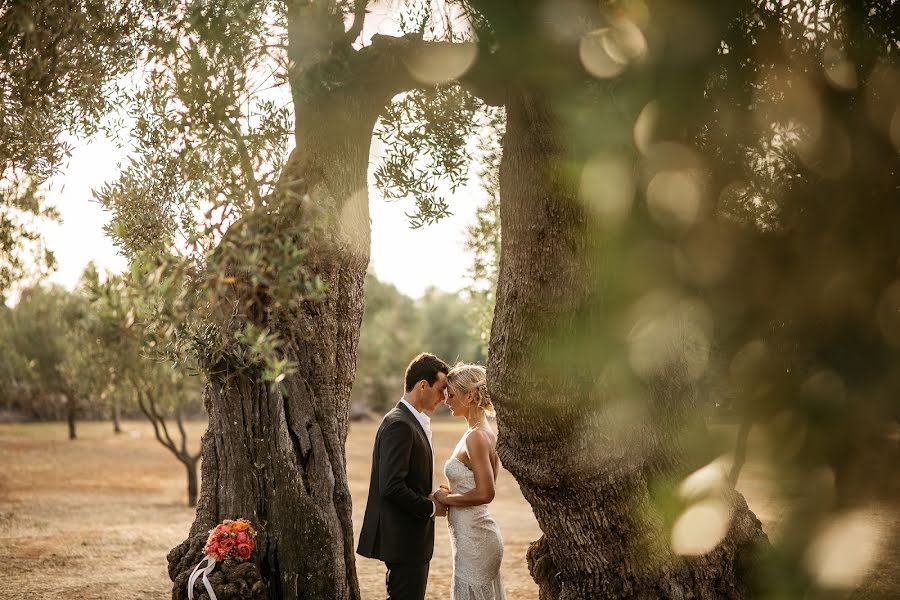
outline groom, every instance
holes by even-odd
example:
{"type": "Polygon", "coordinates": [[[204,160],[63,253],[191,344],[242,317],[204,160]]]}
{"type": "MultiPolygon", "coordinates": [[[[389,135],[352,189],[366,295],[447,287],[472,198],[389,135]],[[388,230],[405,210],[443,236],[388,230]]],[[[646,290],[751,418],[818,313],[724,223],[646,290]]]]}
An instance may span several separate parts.
{"type": "Polygon", "coordinates": [[[376,435],[367,505],[357,551],[359,555],[384,561],[387,568],[386,584],[388,600],[423,600],[434,543],[434,517],[446,516],[447,508],[432,499],[433,455],[429,417],[424,413],[433,411],[444,398],[449,366],[433,354],[423,353],[413,359],[407,368],[405,376],[405,393],[395,408],[385,416],[376,435]]]}

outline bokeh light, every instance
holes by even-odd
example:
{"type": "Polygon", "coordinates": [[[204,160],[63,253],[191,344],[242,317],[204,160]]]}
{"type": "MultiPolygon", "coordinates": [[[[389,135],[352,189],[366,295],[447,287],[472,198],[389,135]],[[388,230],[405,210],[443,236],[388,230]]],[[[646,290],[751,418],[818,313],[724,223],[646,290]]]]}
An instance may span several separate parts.
{"type": "Polygon", "coordinates": [[[724,500],[717,498],[710,498],[691,505],[679,516],[673,527],[671,535],[671,547],[674,553],[684,556],[698,556],[708,553],[718,545],[726,535],[731,521],[732,509],[724,500]]]}
{"type": "Polygon", "coordinates": [[[477,57],[477,48],[475,44],[432,43],[424,46],[415,53],[407,57],[405,62],[409,72],[416,80],[426,84],[434,85],[447,83],[459,79],[471,68],[477,57]]]}

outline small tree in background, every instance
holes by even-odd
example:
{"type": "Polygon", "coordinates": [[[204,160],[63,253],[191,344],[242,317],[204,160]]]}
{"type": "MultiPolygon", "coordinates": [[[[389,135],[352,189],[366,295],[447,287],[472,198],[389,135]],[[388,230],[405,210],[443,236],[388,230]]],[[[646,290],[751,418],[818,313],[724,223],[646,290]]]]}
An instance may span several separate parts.
{"type": "Polygon", "coordinates": [[[83,288],[88,303],[92,326],[87,335],[92,342],[84,354],[95,363],[97,372],[102,374],[100,387],[112,397],[119,394],[132,396],[140,410],[151,423],[157,441],[173,454],[186,470],[188,505],[196,506],[199,491],[197,466],[203,450],[190,453],[184,419],[186,413],[196,412],[200,406],[201,379],[195,369],[190,373],[186,366],[167,364],[146,356],[145,317],[142,313],[141,291],[128,284],[124,277],[111,275],[101,282],[96,270],[88,269],[85,274],[83,288]],[[173,419],[177,428],[177,443],[170,432],[166,419],[173,419]]]}
{"type": "Polygon", "coordinates": [[[197,467],[202,454],[202,447],[192,454],[188,448],[188,435],[185,428],[184,417],[185,410],[191,406],[197,406],[200,394],[199,385],[190,386],[184,379],[183,371],[169,368],[165,365],[157,363],[142,371],[139,381],[136,376],[132,382],[140,409],[153,426],[155,437],[185,468],[187,476],[187,490],[188,506],[196,507],[199,489],[197,467]],[[178,431],[178,443],[174,440],[167,425],[167,418],[174,420],[178,431]]]}
{"type": "Polygon", "coordinates": [[[78,345],[85,316],[86,305],[81,298],[57,286],[33,286],[23,290],[16,306],[10,310],[4,332],[5,344],[12,355],[3,361],[8,365],[6,374],[12,378],[8,383],[20,398],[15,399],[36,417],[65,418],[68,424],[69,438],[76,439],[76,421],[80,412],[95,402],[91,395],[82,395],[82,385],[73,385],[73,379],[69,377],[68,365],[83,356],[84,348],[78,345]]]}

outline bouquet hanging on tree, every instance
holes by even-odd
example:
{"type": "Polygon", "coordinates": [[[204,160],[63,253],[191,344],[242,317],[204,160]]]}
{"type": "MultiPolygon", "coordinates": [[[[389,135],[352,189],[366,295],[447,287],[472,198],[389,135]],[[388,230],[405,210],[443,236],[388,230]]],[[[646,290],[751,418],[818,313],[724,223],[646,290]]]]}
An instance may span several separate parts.
{"type": "Polygon", "coordinates": [[[211,600],[218,600],[209,581],[208,576],[219,562],[225,560],[232,560],[243,561],[249,559],[254,548],[255,544],[256,531],[247,519],[240,518],[235,520],[227,519],[211,530],[204,548],[205,557],[195,568],[188,580],[188,598],[193,600],[193,588],[196,581],[201,578],[204,586],[211,600]]]}
{"type": "Polygon", "coordinates": [[[204,553],[213,558],[218,562],[226,559],[235,560],[248,560],[254,548],[256,532],[248,520],[244,519],[225,520],[210,531],[210,535],[204,548],[204,553]]]}

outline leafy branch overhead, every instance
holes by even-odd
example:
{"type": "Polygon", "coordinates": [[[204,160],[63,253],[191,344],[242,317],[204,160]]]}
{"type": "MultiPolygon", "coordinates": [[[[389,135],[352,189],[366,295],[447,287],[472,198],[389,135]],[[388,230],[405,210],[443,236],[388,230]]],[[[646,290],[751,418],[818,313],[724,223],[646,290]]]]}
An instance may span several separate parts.
{"type": "Polygon", "coordinates": [[[0,295],[16,281],[29,276],[29,265],[34,264],[39,269],[38,277],[55,267],[54,257],[42,246],[37,223],[58,219],[56,211],[45,203],[43,186],[51,176],[58,175],[71,150],[70,139],[76,136],[90,136],[98,130],[102,117],[118,106],[121,77],[135,66],[139,48],[146,41],[147,30],[141,26],[146,13],[140,3],[129,0],[35,0],[26,2],[5,2],[0,10],[0,166],[0,295]]]}
{"type": "Polygon", "coordinates": [[[375,184],[388,200],[414,199],[415,210],[407,213],[411,226],[417,228],[433,223],[452,213],[444,195],[455,190],[468,181],[471,139],[484,119],[482,103],[461,86],[450,85],[412,91],[390,104],[383,115],[374,136],[384,144],[386,151],[383,161],[374,172],[375,184]]]}
{"type": "Polygon", "coordinates": [[[273,381],[291,367],[278,353],[280,339],[261,325],[263,313],[319,296],[325,290],[320,280],[305,267],[303,246],[305,194],[277,188],[292,132],[291,114],[283,99],[282,80],[272,76],[286,60],[280,39],[286,34],[272,25],[272,8],[263,2],[213,4],[193,3],[187,14],[167,18],[155,31],[146,79],[128,98],[135,154],[117,180],[94,193],[98,201],[113,215],[106,231],[132,263],[132,284],[141,291],[149,344],[156,355],[178,363],[198,361],[205,370],[259,368],[273,381]]]}

